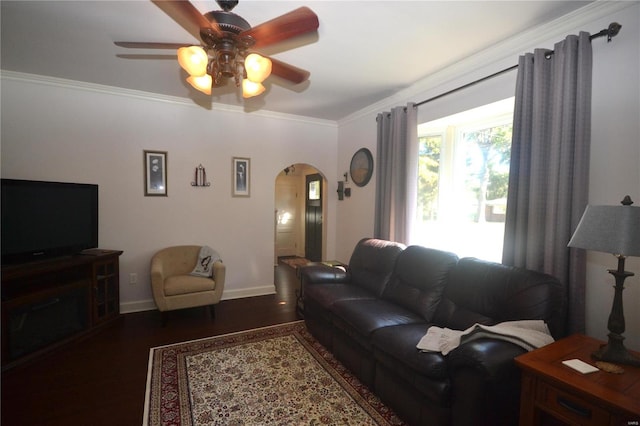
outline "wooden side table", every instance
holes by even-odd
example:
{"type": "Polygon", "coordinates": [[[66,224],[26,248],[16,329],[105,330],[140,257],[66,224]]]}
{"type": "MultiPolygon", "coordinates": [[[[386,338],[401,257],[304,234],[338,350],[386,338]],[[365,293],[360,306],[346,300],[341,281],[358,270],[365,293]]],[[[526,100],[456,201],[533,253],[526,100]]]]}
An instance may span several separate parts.
{"type": "Polygon", "coordinates": [[[522,383],[520,421],[520,426],[546,425],[569,425],[626,426],[640,425],[640,368],[623,365],[624,373],[616,374],[601,371],[585,374],[580,373],[564,365],[562,361],[576,358],[592,365],[596,363],[590,355],[605,343],[583,335],[576,334],[515,358],[516,363],[522,370],[522,383]]]}

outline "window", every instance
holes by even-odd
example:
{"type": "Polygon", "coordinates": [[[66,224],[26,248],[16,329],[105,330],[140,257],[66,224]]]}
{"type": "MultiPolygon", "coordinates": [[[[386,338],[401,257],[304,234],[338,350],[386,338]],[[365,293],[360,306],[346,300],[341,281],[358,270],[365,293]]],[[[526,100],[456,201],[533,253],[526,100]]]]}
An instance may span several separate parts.
{"type": "Polygon", "coordinates": [[[453,252],[461,257],[470,256],[501,262],[507,195],[514,98],[504,100],[419,125],[418,129],[419,141],[417,214],[411,243],[453,252]]]}

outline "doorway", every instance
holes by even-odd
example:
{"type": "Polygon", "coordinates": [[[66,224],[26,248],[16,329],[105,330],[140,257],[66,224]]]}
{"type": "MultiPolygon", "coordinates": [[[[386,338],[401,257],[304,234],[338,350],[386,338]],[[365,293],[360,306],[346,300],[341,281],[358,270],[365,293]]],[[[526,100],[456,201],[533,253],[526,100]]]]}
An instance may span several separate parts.
{"type": "Polygon", "coordinates": [[[326,204],[324,200],[326,196],[326,181],[321,172],[308,164],[297,163],[289,166],[282,170],[276,178],[275,189],[275,227],[274,260],[276,265],[280,257],[298,257],[313,261],[321,261],[324,256],[324,250],[326,242],[326,233],[323,222],[325,216],[326,204]]]}
{"type": "Polygon", "coordinates": [[[314,262],[318,262],[322,260],[323,211],[322,186],[322,178],[320,174],[316,173],[314,174],[306,175],[305,196],[305,258],[314,262]]]}

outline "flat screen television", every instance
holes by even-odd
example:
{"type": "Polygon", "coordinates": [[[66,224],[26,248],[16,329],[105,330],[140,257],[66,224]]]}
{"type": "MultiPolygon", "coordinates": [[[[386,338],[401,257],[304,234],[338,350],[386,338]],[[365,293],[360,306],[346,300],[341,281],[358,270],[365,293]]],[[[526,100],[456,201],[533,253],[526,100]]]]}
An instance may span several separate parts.
{"type": "Polygon", "coordinates": [[[98,184],[52,182],[10,179],[1,179],[0,193],[1,197],[1,256],[3,264],[20,263],[49,258],[72,255],[86,249],[98,247],[98,184]]]}

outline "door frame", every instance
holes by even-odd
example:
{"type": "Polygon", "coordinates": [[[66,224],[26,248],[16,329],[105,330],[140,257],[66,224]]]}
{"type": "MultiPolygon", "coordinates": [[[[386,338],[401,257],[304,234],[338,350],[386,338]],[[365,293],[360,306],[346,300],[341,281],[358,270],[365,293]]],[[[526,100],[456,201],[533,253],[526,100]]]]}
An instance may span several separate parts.
{"type": "MultiPolygon", "coordinates": [[[[323,230],[322,228],[322,258],[326,258],[327,240],[327,234],[326,217],[327,219],[328,182],[325,175],[322,171],[307,163],[295,163],[286,167],[287,169],[291,170],[291,166],[295,166],[295,171],[289,173],[294,173],[299,176],[301,181],[300,192],[306,191],[305,175],[318,173],[322,180],[322,199],[324,200],[322,204],[323,230]]],[[[305,229],[304,225],[305,215],[304,209],[305,205],[304,193],[299,193],[300,207],[298,212],[299,218],[301,224],[300,229],[301,237],[297,240],[300,241],[297,254],[299,256],[304,256],[305,238],[305,229]]],[[[274,243],[273,250],[274,264],[277,264],[277,243],[276,239],[277,235],[277,216],[278,212],[275,208],[276,190],[276,181],[281,174],[284,174],[284,168],[274,177],[274,218],[273,239],[274,243]]]]}

